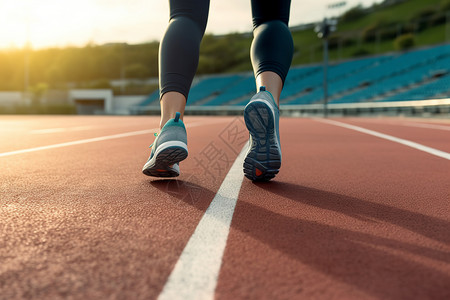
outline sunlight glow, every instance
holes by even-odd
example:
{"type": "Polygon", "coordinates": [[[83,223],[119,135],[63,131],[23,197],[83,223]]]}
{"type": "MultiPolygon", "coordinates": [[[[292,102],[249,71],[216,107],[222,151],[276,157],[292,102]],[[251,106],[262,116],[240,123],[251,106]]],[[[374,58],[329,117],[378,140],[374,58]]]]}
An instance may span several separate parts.
{"type": "Polygon", "coordinates": [[[152,40],[149,28],[155,31],[155,27],[148,27],[157,21],[162,35],[164,28],[161,23],[166,22],[167,16],[152,14],[151,11],[156,9],[160,11],[167,9],[168,4],[164,1],[112,1],[100,0],[96,1],[88,0],[69,1],[49,0],[32,1],[28,0],[16,0],[14,1],[0,1],[0,48],[13,47],[23,47],[27,40],[27,24],[29,24],[29,38],[33,48],[39,48],[51,46],[82,45],[90,41],[101,43],[113,41],[141,42],[145,40],[152,40]],[[143,32],[148,31],[147,35],[143,32]]]}
{"type": "MultiPolygon", "coordinates": [[[[16,0],[12,1],[0,0],[0,49],[9,48],[21,48],[25,46],[28,38],[33,49],[57,46],[62,47],[70,45],[82,46],[90,42],[98,44],[113,42],[142,43],[148,41],[159,40],[163,34],[168,20],[168,0],[38,0],[16,0]]],[[[207,32],[218,34],[251,31],[251,22],[250,1],[234,0],[211,0],[211,6],[207,32]]],[[[291,10],[291,26],[320,20],[324,16],[326,5],[338,0],[293,0],[291,10]]],[[[376,0],[347,0],[347,8],[359,3],[370,4],[376,0]]]]}

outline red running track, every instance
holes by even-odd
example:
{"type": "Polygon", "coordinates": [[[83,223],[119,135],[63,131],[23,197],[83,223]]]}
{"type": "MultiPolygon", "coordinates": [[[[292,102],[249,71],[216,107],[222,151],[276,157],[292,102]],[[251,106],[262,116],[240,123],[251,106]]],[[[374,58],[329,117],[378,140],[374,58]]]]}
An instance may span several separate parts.
{"type": "MultiPolygon", "coordinates": [[[[153,137],[149,131],[143,134],[138,131],[159,127],[156,117],[2,116],[0,120],[0,280],[0,299],[52,299],[56,298],[91,299],[154,299],[160,294],[181,254],[243,145],[246,135],[241,119],[230,117],[187,117],[189,156],[181,165],[182,176],[173,180],[148,178],[139,171],[147,158],[153,137]],[[134,135],[9,155],[1,157],[2,153],[132,132],[134,135]]],[[[215,298],[224,299],[450,299],[450,160],[380,138],[315,120],[282,118],[280,131],[283,154],[282,169],[273,182],[255,184],[244,178],[233,217],[215,290],[215,298]]],[[[387,118],[377,119],[353,118],[339,121],[411,141],[450,153],[450,121],[387,118]]]]}

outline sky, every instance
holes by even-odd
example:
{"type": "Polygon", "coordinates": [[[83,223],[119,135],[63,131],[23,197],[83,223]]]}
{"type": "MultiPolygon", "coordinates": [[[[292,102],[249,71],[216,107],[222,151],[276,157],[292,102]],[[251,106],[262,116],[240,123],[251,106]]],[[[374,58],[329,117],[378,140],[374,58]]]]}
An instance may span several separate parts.
{"type": "MultiPolygon", "coordinates": [[[[160,40],[168,23],[169,7],[167,0],[24,0],[0,0],[0,48],[22,48],[29,39],[32,48],[37,49],[50,47],[81,46],[91,43],[98,44],[121,42],[132,44],[160,40]]],[[[233,32],[250,32],[252,27],[251,19],[250,0],[211,0],[207,33],[222,34],[233,32]]],[[[326,16],[342,12],[358,4],[369,5],[378,1],[370,0],[347,0],[346,7],[336,10],[327,9],[328,5],[342,0],[292,0],[290,22],[290,26],[319,21],[326,16]]]]}

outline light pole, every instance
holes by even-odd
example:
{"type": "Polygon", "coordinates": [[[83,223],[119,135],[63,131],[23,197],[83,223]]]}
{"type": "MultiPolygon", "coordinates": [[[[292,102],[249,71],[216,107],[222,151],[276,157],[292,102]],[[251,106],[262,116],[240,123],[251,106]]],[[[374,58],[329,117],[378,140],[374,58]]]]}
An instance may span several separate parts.
{"type": "Polygon", "coordinates": [[[324,117],[327,118],[328,116],[328,82],[327,84],[328,72],[328,38],[330,34],[336,30],[337,21],[334,19],[329,20],[326,18],[324,18],[323,22],[316,26],[315,30],[319,38],[323,39],[323,70],[324,76],[323,80],[324,100],[324,117]]]}
{"type": "Polygon", "coordinates": [[[25,105],[29,104],[30,99],[29,94],[29,83],[30,55],[31,48],[30,33],[30,19],[29,8],[27,8],[26,23],[26,40],[24,46],[24,87],[23,100],[25,103],[25,105]]]}
{"type": "Polygon", "coordinates": [[[126,77],[125,70],[126,58],[125,51],[126,43],[122,43],[121,46],[121,52],[120,69],[120,73],[121,83],[120,90],[122,95],[125,95],[125,88],[126,84],[125,81],[126,77]]]}

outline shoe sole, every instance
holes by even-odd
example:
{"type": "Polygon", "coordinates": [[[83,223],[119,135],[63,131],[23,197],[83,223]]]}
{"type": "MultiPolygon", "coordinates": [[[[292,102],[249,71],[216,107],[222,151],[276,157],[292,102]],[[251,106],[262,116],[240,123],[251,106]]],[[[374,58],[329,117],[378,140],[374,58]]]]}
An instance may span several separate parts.
{"type": "Polygon", "coordinates": [[[179,172],[171,166],[187,158],[188,154],[187,147],[185,143],[174,141],[172,142],[167,142],[160,145],[155,153],[153,158],[145,164],[142,170],[144,174],[148,176],[159,177],[175,177],[179,176],[179,172]]]}
{"type": "Polygon", "coordinates": [[[274,114],[272,110],[265,100],[254,100],[245,107],[244,112],[244,118],[246,126],[250,133],[252,142],[245,158],[243,167],[245,176],[254,181],[268,181],[273,178],[278,173],[281,166],[281,152],[276,134],[274,125],[275,119],[274,114]]]}

